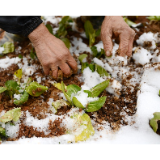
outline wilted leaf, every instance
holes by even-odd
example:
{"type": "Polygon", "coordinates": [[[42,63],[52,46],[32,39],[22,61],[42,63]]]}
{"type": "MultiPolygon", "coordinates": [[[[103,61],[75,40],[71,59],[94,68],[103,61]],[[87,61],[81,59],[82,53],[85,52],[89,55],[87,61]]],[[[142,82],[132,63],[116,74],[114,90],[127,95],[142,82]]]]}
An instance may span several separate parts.
{"type": "Polygon", "coordinates": [[[26,92],[30,94],[31,96],[38,97],[39,96],[47,90],[48,90],[48,87],[41,85],[36,82],[31,82],[27,88],[26,86],[26,92]]]}
{"type": "Polygon", "coordinates": [[[0,93],[1,93],[7,90],[7,88],[5,87],[0,87],[0,93]]]}
{"type": "Polygon", "coordinates": [[[153,113],[154,117],[150,120],[150,124],[154,131],[155,132],[156,132],[158,128],[158,123],[156,122],[160,120],[160,112],[157,112],[153,113]]]}
{"type": "Polygon", "coordinates": [[[90,139],[90,136],[94,135],[95,132],[91,122],[90,117],[86,114],[84,113],[83,115],[77,114],[73,117],[76,119],[77,119],[77,123],[79,123],[79,127],[80,127],[84,128],[81,133],[81,134],[75,136],[75,142],[82,141],[84,141],[88,139],[89,137],[90,139]]]}
{"type": "Polygon", "coordinates": [[[4,51],[1,53],[6,54],[12,52],[14,52],[14,44],[11,42],[6,42],[1,46],[4,47],[4,51]]]}
{"type": "Polygon", "coordinates": [[[101,97],[97,100],[89,103],[86,108],[85,111],[87,112],[91,112],[98,111],[104,104],[106,100],[106,96],[102,97],[101,97]]]}
{"type": "Polygon", "coordinates": [[[20,100],[15,100],[14,103],[16,105],[21,105],[28,101],[29,95],[26,91],[25,91],[21,97],[20,96],[20,100]]]}
{"type": "Polygon", "coordinates": [[[13,109],[7,112],[1,117],[0,118],[0,122],[5,123],[13,120],[14,121],[18,121],[21,115],[21,108],[17,108],[13,109]]]}
{"type": "Polygon", "coordinates": [[[22,69],[19,69],[13,74],[18,78],[18,79],[20,83],[20,79],[22,78],[22,69]]]}

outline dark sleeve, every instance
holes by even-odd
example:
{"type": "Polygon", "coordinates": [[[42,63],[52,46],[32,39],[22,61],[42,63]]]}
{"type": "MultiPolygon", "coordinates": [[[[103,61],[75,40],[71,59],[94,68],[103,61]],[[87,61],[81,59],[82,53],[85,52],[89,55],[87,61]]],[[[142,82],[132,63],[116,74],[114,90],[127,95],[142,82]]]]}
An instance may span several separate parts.
{"type": "Polygon", "coordinates": [[[42,21],[40,17],[41,16],[0,16],[0,28],[1,28],[6,31],[10,33],[17,34],[24,36],[27,36],[36,28],[42,23],[42,21]]]}

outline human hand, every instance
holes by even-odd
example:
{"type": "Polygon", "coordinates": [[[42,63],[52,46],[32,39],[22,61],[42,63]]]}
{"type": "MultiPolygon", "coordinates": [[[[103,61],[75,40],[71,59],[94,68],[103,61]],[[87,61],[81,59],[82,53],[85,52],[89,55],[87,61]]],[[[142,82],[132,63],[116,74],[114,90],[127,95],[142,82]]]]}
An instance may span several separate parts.
{"type": "Polygon", "coordinates": [[[68,49],[62,41],[51,34],[48,30],[44,24],[40,24],[34,31],[30,33],[28,37],[31,41],[34,47],[38,58],[41,63],[42,66],[45,74],[49,74],[50,69],[52,70],[52,74],[54,79],[57,79],[58,71],[58,67],[61,69],[64,74],[64,75],[69,76],[72,74],[71,69],[71,67],[74,73],[77,72],[77,64],[73,57],[71,55],[68,49]]]}
{"type": "Polygon", "coordinates": [[[101,38],[103,42],[104,48],[107,57],[112,55],[112,52],[111,54],[113,46],[112,41],[112,35],[119,36],[120,42],[119,48],[118,52],[120,56],[126,56],[124,55],[131,56],[132,54],[133,43],[135,35],[135,31],[130,28],[126,23],[121,16],[106,16],[102,24],[101,31],[101,38]]]}

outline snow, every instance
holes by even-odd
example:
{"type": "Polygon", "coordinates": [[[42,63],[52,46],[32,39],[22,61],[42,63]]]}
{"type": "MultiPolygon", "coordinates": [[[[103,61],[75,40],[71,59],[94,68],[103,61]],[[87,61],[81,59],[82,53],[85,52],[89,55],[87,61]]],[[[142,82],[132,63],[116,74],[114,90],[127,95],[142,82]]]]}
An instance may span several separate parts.
{"type": "MultiPolygon", "coordinates": [[[[137,113],[133,116],[126,116],[124,111],[120,114],[125,115],[125,119],[130,124],[126,126],[122,126],[119,130],[115,132],[112,131],[109,123],[104,121],[102,125],[96,126],[93,118],[91,121],[93,125],[95,130],[95,134],[91,138],[84,142],[78,142],[81,144],[96,144],[100,143],[107,144],[159,144],[160,140],[159,135],[155,134],[149,125],[149,121],[153,116],[153,112],[160,112],[160,98],[158,94],[160,87],[160,75],[159,64],[155,65],[154,67],[148,64],[153,58],[153,62],[160,62],[160,56],[156,56],[160,51],[157,49],[153,51],[155,48],[155,43],[158,41],[157,34],[150,33],[144,33],[136,42],[143,47],[137,48],[139,49],[134,48],[133,51],[134,51],[133,58],[136,64],[140,64],[144,65],[144,74],[142,69],[143,76],[137,74],[138,68],[137,71],[131,72],[127,66],[127,57],[121,57],[115,54],[119,46],[119,45],[115,43],[114,44],[112,52],[112,57],[108,57],[102,61],[102,60],[95,58],[93,59],[94,63],[98,64],[105,69],[111,74],[112,80],[106,90],[111,93],[116,95],[118,98],[120,89],[122,89],[121,80],[130,74],[134,76],[130,81],[132,86],[130,87],[134,87],[137,82],[141,82],[140,89],[138,93],[137,108],[137,113]],[[152,41],[152,47],[148,49],[144,48],[143,49],[144,41],[152,41]],[[103,126],[103,130],[99,131],[96,129],[101,126],[103,126]],[[117,74],[118,74],[121,79],[117,79],[117,74]]],[[[62,121],[62,126],[66,127],[69,134],[63,135],[58,137],[46,138],[39,138],[35,137],[31,138],[25,138],[23,137],[18,140],[13,142],[11,141],[3,142],[3,144],[59,144],[57,143],[65,144],[70,142],[74,142],[74,137],[82,132],[83,128],[79,127],[75,120],[71,116],[79,112],[79,108],[72,108],[66,115],[60,116],[54,114],[54,112],[51,114],[47,114],[45,118],[40,120],[34,117],[27,111],[24,123],[28,126],[32,126],[38,130],[38,131],[42,131],[46,134],[51,133],[48,129],[48,124],[50,120],[53,121],[59,117],[62,121]]],[[[26,75],[21,79],[28,79],[28,76],[32,75],[37,69],[37,66],[31,65],[29,66],[27,57],[23,57],[23,64],[19,58],[11,58],[7,57],[4,59],[0,59],[0,67],[5,69],[12,64],[18,64],[19,68],[22,68],[23,72],[26,75]]],[[[85,82],[82,86],[82,90],[88,90],[98,84],[102,82],[107,79],[99,76],[98,72],[92,72],[88,67],[84,69],[81,79],[85,82]]],[[[92,53],[90,49],[80,38],[73,37],[72,46],[70,49],[71,54],[75,53],[77,56],[84,51],[92,53]]],[[[6,130],[7,134],[12,138],[16,138],[19,127],[20,121],[17,121],[13,127],[9,124],[0,123],[6,130]]],[[[87,99],[87,94],[81,91],[81,96],[76,96],[81,103],[85,106],[88,102],[94,99],[87,99]]],[[[58,24],[61,18],[51,17],[46,17],[46,21],[50,20],[53,23],[58,24]]],[[[98,51],[103,47],[102,41],[96,44],[98,51]]],[[[54,100],[53,98],[49,98],[47,104],[52,108],[52,103],[54,100]]],[[[36,77],[39,83],[46,78],[36,77]]],[[[18,95],[14,94],[14,98],[19,99],[21,94],[18,95]]],[[[64,94],[60,92],[59,97],[65,98],[64,94]]],[[[4,111],[0,112],[0,117],[6,112],[4,111]]],[[[95,117],[97,116],[96,111],[93,116],[95,117]]],[[[54,28],[54,33],[57,29],[59,28],[54,28]]],[[[84,110],[79,113],[83,114],[84,110]]],[[[86,36],[83,32],[82,36],[86,36]]],[[[79,70],[81,67],[79,64],[79,70]]]]}
{"type": "Polygon", "coordinates": [[[14,98],[18,100],[20,100],[21,94],[14,94],[14,98]]]}
{"type": "Polygon", "coordinates": [[[1,55],[4,50],[4,47],[0,47],[0,53],[1,55]]]}

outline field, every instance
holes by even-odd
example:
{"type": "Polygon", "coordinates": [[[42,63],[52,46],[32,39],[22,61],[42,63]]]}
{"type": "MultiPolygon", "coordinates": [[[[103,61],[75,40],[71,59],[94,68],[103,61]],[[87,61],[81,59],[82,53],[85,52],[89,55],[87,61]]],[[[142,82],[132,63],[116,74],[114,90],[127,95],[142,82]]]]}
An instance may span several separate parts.
{"type": "MultiPolygon", "coordinates": [[[[1,46],[7,41],[13,41],[14,45],[14,50],[7,53],[3,53],[3,47],[0,47],[0,88],[6,90],[0,94],[0,134],[1,144],[29,144],[27,143],[54,144],[83,143],[107,143],[111,144],[118,143],[125,143],[160,144],[160,129],[159,125],[160,119],[157,119],[157,129],[155,133],[150,125],[150,121],[153,117],[153,113],[160,111],[160,99],[159,95],[160,85],[160,21],[156,20],[151,20],[144,16],[131,16],[127,18],[135,24],[130,26],[136,33],[134,41],[132,57],[122,57],[118,55],[119,39],[113,37],[113,48],[111,57],[106,57],[103,51],[103,45],[100,36],[96,36],[93,44],[91,45],[85,33],[84,24],[80,17],[70,17],[66,27],[67,34],[65,36],[67,40],[66,44],[69,48],[70,52],[78,64],[78,72],[68,77],[63,76],[59,70],[59,78],[54,80],[51,73],[47,76],[44,75],[43,69],[36,55],[34,48],[28,38],[17,41],[21,37],[13,37],[6,33],[0,42],[1,46]],[[13,94],[13,89],[8,90],[6,82],[13,79],[19,87],[13,94]],[[98,90],[99,94],[88,97],[88,93],[84,92],[84,90],[92,91],[96,84],[100,86],[98,90]],[[16,113],[12,113],[13,117],[4,117],[5,113],[16,108],[16,113]],[[68,103],[69,101],[66,95],[69,84],[71,89],[70,98],[72,102],[68,103]],[[25,94],[29,97],[22,104],[22,101],[17,101],[25,94]],[[35,81],[38,87],[34,91],[29,88],[35,81]],[[96,109],[87,107],[91,103],[96,109]],[[99,99],[105,97],[104,103],[99,99]],[[104,81],[106,86],[102,91],[104,81]],[[95,45],[94,49],[90,47],[95,45]],[[27,93],[24,91],[28,88],[27,93]],[[80,105],[77,100],[82,103],[80,105]],[[16,114],[16,119],[13,115],[16,114]],[[72,100],[76,97],[75,101],[72,100]]],[[[59,29],[59,22],[62,20],[62,16],[48,17],[43,16],[43,21],[52,34],[57,34],[59,29]]],[[[92,17],[90,20],[97,31],[99,29],[103,18],[92,17]]]]}

